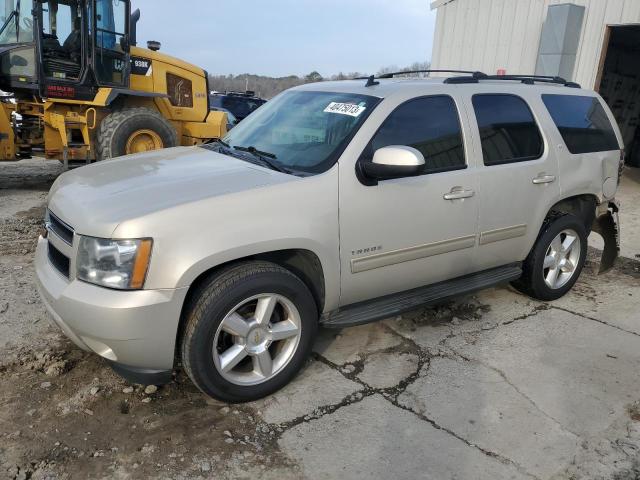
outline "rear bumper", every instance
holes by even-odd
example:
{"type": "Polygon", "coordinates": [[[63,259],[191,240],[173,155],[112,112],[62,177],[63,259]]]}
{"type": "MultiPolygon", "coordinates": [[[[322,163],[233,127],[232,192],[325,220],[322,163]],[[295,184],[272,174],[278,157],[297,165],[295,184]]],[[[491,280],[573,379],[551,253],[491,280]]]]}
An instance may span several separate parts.
{"type": "Polygon", "coordinates": [[[52,266],[47,257],[47,240],[40,237],[36,251],[35,265],[38,289],[41,297],[55,324],[80,348],[96,353],[109,361],[119,373],[133,372],[124,378],[141,378],[143,374],[165,378],[170,377],[174,362],[175,342],[182,305],[188,288],[159,290],[120,291],[103,288],[80,281],[67,279],[52,266]]]}
{"type": "Polygon", "coordinates": [[[604,241],[604,247],[601,259],[599,273],[604,273],[613,268],[620,251],[620,235],[619,212],[619,203],[614,199],[599,205],[592,228],[593,231],[601,235],[604,241]]]}

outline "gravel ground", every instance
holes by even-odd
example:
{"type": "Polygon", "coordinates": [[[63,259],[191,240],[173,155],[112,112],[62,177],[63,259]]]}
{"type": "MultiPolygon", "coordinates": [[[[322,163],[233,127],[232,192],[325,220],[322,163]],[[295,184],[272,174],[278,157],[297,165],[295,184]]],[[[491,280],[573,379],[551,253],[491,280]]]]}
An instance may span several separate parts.
{"type": "MultiPolygon", "coordinates": [[[[296,380],[272,397],[250,404],[228,405],[206,398],[178,371],[172,384],[158,388],[127,384],[96,356],[78,350],[52,327],[35,291],[32,255],[44,210],[45,192],[61,169],[56,163],[36,160],[0,165],[0,479],[89,478],[318,478],[480,479],[521,478],[639,480],[640,474],[640,264],[636,258],[623,258],[615,270],[598,278],[594,256],[572,293],[553,303],[535,302],[505,286],[374,324],[344,330],[320,332],[312,359],[296,380]]],[[[629,256],[640,247],[639,238],[627,237],[629,256]]],[[[636,180],[625,180],[631,199],[636,195],[636,180]]],[[[636,219],[640,206],[627,205],[636,219]]]]}

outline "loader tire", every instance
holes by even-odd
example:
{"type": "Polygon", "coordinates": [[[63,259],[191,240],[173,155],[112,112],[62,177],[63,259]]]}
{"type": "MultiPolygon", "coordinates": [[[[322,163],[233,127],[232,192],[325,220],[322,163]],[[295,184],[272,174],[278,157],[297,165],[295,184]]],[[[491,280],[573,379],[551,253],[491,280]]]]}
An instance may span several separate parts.
{"type": "Polygon", "coordinates": [[[170,147],[178,145],[177,133],[173,125],[158,112],[148,108],[139,107],[116,110],[103,119],[98,128],[96,154],[98,161],[119,156],[170,147]]]}

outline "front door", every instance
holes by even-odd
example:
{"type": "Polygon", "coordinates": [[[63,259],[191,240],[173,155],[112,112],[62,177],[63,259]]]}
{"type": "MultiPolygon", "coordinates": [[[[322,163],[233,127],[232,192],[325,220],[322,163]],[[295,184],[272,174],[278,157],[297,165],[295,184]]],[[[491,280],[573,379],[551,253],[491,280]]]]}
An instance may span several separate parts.
{"type": "Polygon", "coordinates": [[[129,59],[129,27],[130,5],[128,0],[95,0],[93,12],[93,36],[94,54],[93,63],[99,86],[114,86],[127,87],[129,83],[130,64],[129,59]]]}
{"type": "Polygon", "coordinates": [[[384,101],[367,121],[366,131],[377,131],[371,139],[360,140],[366,144],[360,159],[370,162],[376,149],[393,145],[411,146],[423,153],[427,166],[426,173],[420,176],[381,181],[376,186],[365,186],[357,179],[353,161],[340,161],[340,201],[341,306],[383,295],[402,291],[470,273],[473,267],[478,209],[475,166],[467,162],[464,139],[469,135],[462,127],[457,102],[449,95],[433,95],[393,102],[384,101]]]}

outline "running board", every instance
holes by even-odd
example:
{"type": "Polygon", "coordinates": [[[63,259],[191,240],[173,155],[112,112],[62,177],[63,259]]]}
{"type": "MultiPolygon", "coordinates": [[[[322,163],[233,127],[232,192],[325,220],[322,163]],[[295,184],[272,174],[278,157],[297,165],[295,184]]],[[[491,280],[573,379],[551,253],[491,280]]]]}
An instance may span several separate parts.
{"type": "Polygon", "coordinates": [[[483,271],[454,279],[354,304],[327,313],[321,316],[320,325],[326,328],[341,328],[365,324],[397,315],[424,306],[440,302],[457,296],[486,288],[501,283],[516,280],[522,275],[521,265],[518,263],[483,271]]]}

